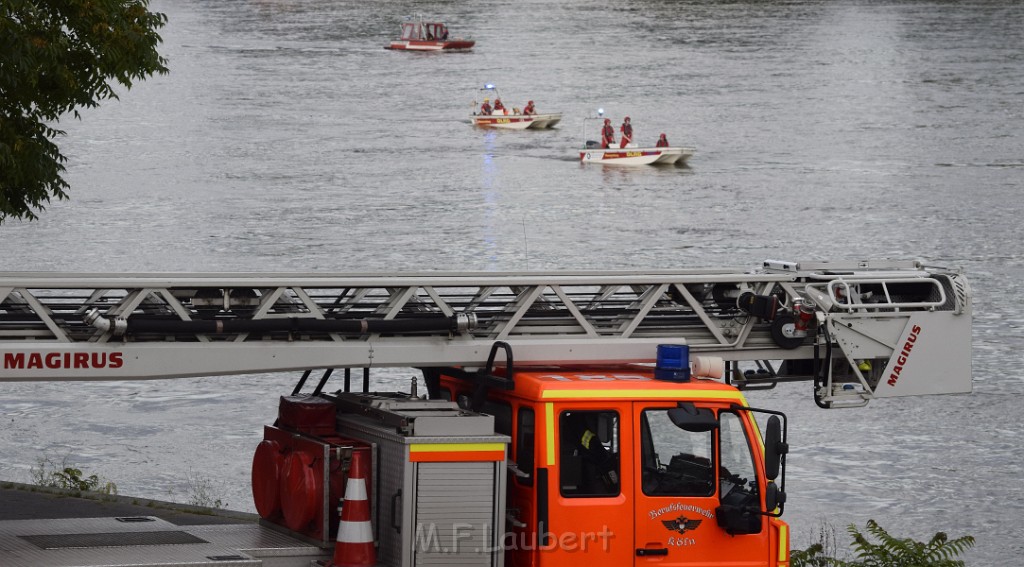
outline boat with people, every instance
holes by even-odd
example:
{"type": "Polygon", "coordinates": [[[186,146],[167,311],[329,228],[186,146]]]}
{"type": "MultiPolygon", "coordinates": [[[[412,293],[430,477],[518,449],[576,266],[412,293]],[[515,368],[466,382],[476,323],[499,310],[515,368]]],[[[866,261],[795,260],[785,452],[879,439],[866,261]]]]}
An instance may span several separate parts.
{"type": "Polygon", "coordinates": [[[692,156],[694,152],[693,148],[677,147],[640,147],[635,144],[630,144],[625,148],[600,148],[599,142],[593,141],[588,141],[586,147],[579,151],[580,159],[583,163],[600,163],[608,165],[638,165],[685,164],[687,159],[692,156]]]}
{"type": "Polygon", "coordinates": [[[470,121],[474,126],[490,128],[498,128],[518,130],[552,128],[560,122],[562,113],[537,113],[533,101],[529,100],[523,108],[516,107],[508,108],[502,101],[496,87],[492,84],[487,84],[480,90],[486,92],[482,103],[472,102],[470,121]]]}
{"type": "Polygon", "coordinates": [[[475,40],[459,37],[451,37],[447,25],[441,22],[434,22],[419,19],[401,24],[401,34],[399,38],[390,42],[384,49],[412,51],[463,51],[470,50],[475,44],[475,40]]]}
{"type": "MultiPolygon", "coordinates": [[[[642,146],[635,141],[632,125],[628,116],[624,118],[620,131],[621,139],[615,140],[615,129],[610,119],[604,117],[604,110],[599,108],[597,119],[603,119],[600,141],[586,140],[579,152],[580,161],[584,163],[599,163],[609,165],[654,165],[685,164],[687,159],[695,153],[694,148],[669,145],[665,132],[661,134],[653,146],[642,146]]],[[[584,128],[586,128],[587,121],[594,118],[584,119],[584,128]]]]}

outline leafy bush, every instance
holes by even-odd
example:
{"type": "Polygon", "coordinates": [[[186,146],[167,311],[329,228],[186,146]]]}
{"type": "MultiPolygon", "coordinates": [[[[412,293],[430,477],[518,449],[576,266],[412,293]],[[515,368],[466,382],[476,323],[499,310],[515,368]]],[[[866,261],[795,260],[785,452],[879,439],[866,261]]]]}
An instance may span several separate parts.
{"type": "Polygon", "coordinates": [[[898,538],[891,535],[873,520],[868,520],[866,526],[866,534],[852,524],[846,529],[853,538],[852,547],[855,560],[843,560],[827,553],[828,541],[828,533],[824,528],[819,535],[821,541],[813,544],[804,550],[795,550],[791,552],[791,567],[964,567],[964,561],[955,559],[975,544],[973,536],[964,536],[951,540],[944,531],[936,533],[927,543],[916,541],[910,538],[898,538]]]}
{"type": "Polygon", "coordinates": [[[58,465],[46,457],[37,458],[37,467],[31,468],[34,484],[39,486],[50,487],[82,492],[87,491],[101,492],[107,494],[117,494],[116,485],[112,482],[103,480],[95,474],[85,477],[83,471],[68,464],[68,458],[66,455],[58,465]]]}
{"type": "Polygon", "coordinates": [[[974,545],[975,541],[972,536],[963,536],[951,541],[945,532],[937,532],[927,543],[919,542],[909,538],[897,538],[889,534],[873,520],[868,520],[865,530],[879,542],[870,542],[868,537],[853,526],[848,526],[848,531],[854,539],[853,546],[859,561],[847,564],[856,567],[964,567],[964,562],[955,558],[974,545]]]}
{"type": "Polygon", "coordinates": [[[823,523],[819,528],[816,542],[804,550],[791,550],[791,565],[795,567],[801,566],[806,567],[828,567],[839,565],[837,557],[838,547],[835,530],[831,524],[823,523]]]}
{"type": "Polygon", "coordinates": [[[188,495],[188,503],[192,505],[210,508],[219,509],[226,507],[226,504],[223,499],[217,496],[211,480],[190,468],[187,479],[188,495]]]}

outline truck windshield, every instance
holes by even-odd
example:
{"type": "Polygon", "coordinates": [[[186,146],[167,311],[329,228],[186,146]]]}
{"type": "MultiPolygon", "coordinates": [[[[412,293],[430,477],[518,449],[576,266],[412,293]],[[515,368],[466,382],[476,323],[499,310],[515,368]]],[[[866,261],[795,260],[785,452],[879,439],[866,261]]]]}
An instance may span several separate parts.
{"type": "Polygon", "coordinates": [[[751,448],[742,419],[737,413],[723,412],[719,414],[717,431],[690,432],[675,426],[668,417],[668,408],[652,408],[641,412],[641,433],[642,487],[644,494],[652,496],[712,496],[715,491],[715,484],[719,484],[719,495],[722,501],[745,506],[758,506],[759,492],[751,448]],[[716,473],[714,445],[717,437],[718,447],[718,464],[716,473]]]}
{"type": "Polygon", "coordinates": [[[686,431],[674,425],[668,416],[668,408],[645,409],[641,416],[641,432],[642,486],[644,494],[652,496],[712,496],[715,488],[715,477],[713,471],[713,431],[696,433],[686,431]]]}
{"type": "Polygon", "coordinates": [[[740,506],[758,507],[760,503],[758,483],[752,458],[751,447],[742,421],[739,415],[729,412],[720,412],[719,417],[720,470],[719,480],[720,485],[720,499],[722,503],[740,506]]]}

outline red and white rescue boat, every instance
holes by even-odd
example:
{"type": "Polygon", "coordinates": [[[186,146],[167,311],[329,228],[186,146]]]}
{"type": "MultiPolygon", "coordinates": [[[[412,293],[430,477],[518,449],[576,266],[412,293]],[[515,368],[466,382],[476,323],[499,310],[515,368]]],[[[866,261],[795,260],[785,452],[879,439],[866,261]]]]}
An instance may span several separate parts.
{"type": "Polygon", "coordinates": [[[533,129],[542,129],[554,127],[561,119],[561,113],[537,114],[530,115],[494,113],[487,115],[478,113],[470,117],[473,125],[481,127],[512,129],[518,130],[533,129]]]}
{"type": "Polygon", "coordinates": [[[480,90],[485,92],[486,96],[482,105],[478,106],[476,101],[472,102],[470,121],[474,126],[492,128],[498,128],[518,130],[552,128],[559,123],[562,117],[562,113],[537,113],[534,109],[532,99],[522,109],[515,107],[510,109],[502,103],[500,95],[493,84],[487,84],[480,90]],[[492,97],[495,105],[491,106],[492,97]]]}
{"type": "Polygon", "coordinates": [[[685,164],[687,159],[693,155],[695,149],[683,147],[641,147],[631,144],[624,148],[600,148],[600,143],[588,141],[587,146],[579,151],[580,160],[584,163],[599,163],[609,165],[623,165],[627,166],[640,165],[685,164]]]}
{"type": "MultiPolygon", "coordinates": [[[[609,165],[622,165],[626,166],[645,165],[662,165],[677,164],[684,165],[687,159],[694,154],[695,149],[689,147],[669,146],[664,133],[655,145],[642,147],[631,141],[623,145],[614,139],[613,130],[607,138],[612,142],[606,147],[602,147],[604,143],[588,139],[579,151],[580,160],[584,163],[599,163],[609,165]]],[[[613,128],[609,119],[605,119],[603,109],[598,109],[597,117],[584,118],[584,131],[586,132],[588,121],[595,119],[600,120],[604,119],[604,125],[602,129],[602,140],[606,139],[604,135],[604,128],[613,128]]],[[[630,117],[626,117],[622,126],[619,130],[624,133],[630,117]]],[[[632,128],[629,124],[630,140],[635,139],[632,135],[632,128]]]]}
{"type": "Polygon", "coordinates": [[[400,38],[392,41],[384,48],[395,50],[418,51],[464,51],[469,50],[475,45],[475,41],[471,39],[458,37],[450,37],[448,27],[442,22],[428,22],[420,20],[402,23],[402,32],[400,38]]]}

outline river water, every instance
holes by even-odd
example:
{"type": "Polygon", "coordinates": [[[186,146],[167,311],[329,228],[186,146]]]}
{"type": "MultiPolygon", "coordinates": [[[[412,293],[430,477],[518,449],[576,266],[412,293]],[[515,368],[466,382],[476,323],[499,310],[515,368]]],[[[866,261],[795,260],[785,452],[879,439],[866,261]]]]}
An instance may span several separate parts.
{"type": "MultiPolygon", "coordinates": [[[[171,70],[62,125],[72,200],[52,203],[37,221],[0,225],[0,270],[125,271],[328,271],[629,269],[759,265],[763,260],[917,259],[965,269],[974,288],[973,395],[877,401],[862,409],[826,411],[815,408],[806,383],[748,396],[753,404],[787,411],[791,418],[787,511],[795,549],[808,546],[822,527],[834,526],[841,549],[847,545],[846,526],[874,519],[896,536],[928,539],[937,531],[977,537],[978,545],[966,555],[969,565],[1017,565],[1024,551],[1019,535],[1024,520],[1022,375],[1024,363],[1024,248],[1019,229],[1024,200],[1024,6],[1016,2],[876,2],[846,0],[794,2],[642,1],[367,3],[308,0],[153,0],[151,8],[169,15],[162,48],[171,70]],[[688,167],[618,169],[577,163],[574,149],[597,134],[598,107],[617,124],[628,113],[640,142],[651,143],[664,131],[671,142],[698,149],[688,167]],[[474,130],[466,118],[486,82],[496,83],[507,104],[565,113],[558,129],[533,133],[474,130]],[[383,50],[404,17],[418,13],[447,20],[454,35],[472,35],[479,43],[469,54],[413,54],[383,50]]],[[[187,501],[198,492],[235,509],[252,510],[248,476],[252,449],[298,376],[260,375],[155,382],[15,384],[0,385],[0,478],[27,481],[39,459],[66,460],[117,484],[123,494],[187,501]]]]}

